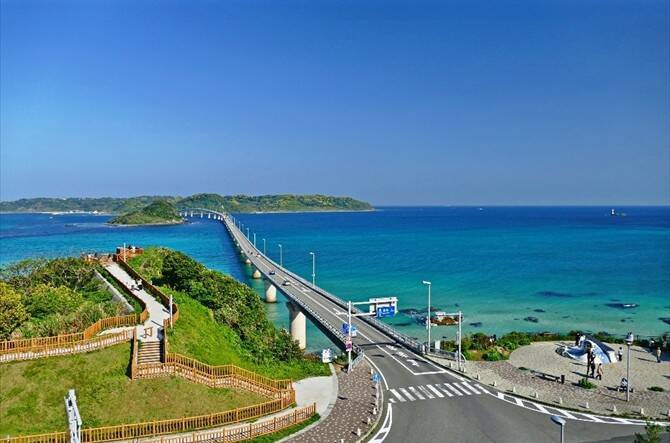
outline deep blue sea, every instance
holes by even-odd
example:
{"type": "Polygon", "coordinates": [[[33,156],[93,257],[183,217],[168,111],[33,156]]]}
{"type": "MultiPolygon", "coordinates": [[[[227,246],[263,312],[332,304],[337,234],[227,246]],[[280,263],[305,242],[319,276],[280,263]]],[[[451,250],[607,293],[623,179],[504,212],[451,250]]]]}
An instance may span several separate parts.
{"type": "MultiPolygon", "coordinates": [[[[256,234],[257,244],[262,250],[265,237],[268,255],[278,261],[278,243],[283,244],[283,264],[310,280],[312,262],[309,251],[317,253],[317,283],[344,299],[365,300],[370,297],[398,296],[400,309],[426,309],[427,291],[421,280],[433,281],[433,306],[446,311],[463,310],[466,332],[502,333],[513,330],[536,331],[566,331],[577,329],[623,334],[631,330],[642,336],[670,332],[670,326],[659,319],[670,316],[670,207],[638,207],[616,208],[627,216],[610,217],[610,207],[391,207],[369,212],[258,214],[241,214],[237,217],[256,234]],[[620,304],[638,304],[633,308],[623,309],[620,304]],[[534,316],[538,322],[527,321],[534,316]]],[[[86,251],[108,252],[124,242],[141,246],[160,245],[182,250],[210,267],[228,273],[262,292],[262,282],[249,280],[249,270],[238,259],[223,226],[211,220],[196,218],[186,225],[153,227],[115,227],[106,225],[107,215],[1,214],[0,219],[0,263],[40,256],[76,255],[86,251]]],[[[423,337],[426,331],[411,316],[400,314],[388,321],[411,335],[423,337]]],[[[266,305],[271,318],[280,326],[288,325],[285,304],[266,305]]],[[[308,347],[313,350],[328,343],[315,328],[310,328],[308,347]]],[[[454,337],[454,328],[440,327],[433,330],[433,337],[454,337]]]]}

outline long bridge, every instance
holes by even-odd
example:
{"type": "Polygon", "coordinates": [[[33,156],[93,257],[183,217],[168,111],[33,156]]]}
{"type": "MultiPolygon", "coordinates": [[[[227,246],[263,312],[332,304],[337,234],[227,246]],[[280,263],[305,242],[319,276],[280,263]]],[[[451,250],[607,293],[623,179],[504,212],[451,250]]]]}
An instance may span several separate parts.
{"type": "MultiPolygon", "coordinates": [[[[643,421],[600,416],[561,409],[526,400],[465,377],[460,373],[439,365],[425,356],[423,344],[372,317],[356,317],[355,322],[358,332],[352,343],[358,359],[365,357],[380,375],[385,398],[382,424],[376,435],[369,441],[408,442],[460,441],[467,442],[534,442],[555,441],[558,431],[550,419],[551,415],[559,416],[568,422],[568,435],[579,436],[579,441],[605,441],[621,438],[625,441],[638,431],[643,421]]],[[[227,213],[195,208],[184,212],[184,216],[213,218],[223,224],[246,264],[253,267],[252,278],[265,279],[265,302],[276,302],[278,289],[288,298],[291,335],[303,349],[306,345],[306,322],[307,318],[339,345],[343,346],[347,337],[342,332],[341,325],[347,322],[347,302],[289,270],[265,255],[241,229],[237,220],[227,213]]]]}

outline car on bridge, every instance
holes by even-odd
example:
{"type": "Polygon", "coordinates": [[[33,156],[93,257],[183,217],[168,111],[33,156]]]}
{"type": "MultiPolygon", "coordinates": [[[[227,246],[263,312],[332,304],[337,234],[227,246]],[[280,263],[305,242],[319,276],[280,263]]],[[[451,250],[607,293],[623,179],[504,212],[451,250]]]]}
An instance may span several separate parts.
{"type": "Polygon", "coordinates": [[[275,270],[271,269],[269,272],[269,275],[275,275],[275,270]]]}
{"type": "Polygon", "coordinates": [[[291,284],[290,280],[284,280],[283,284],[281,285],[286,286],[290,286],[291,284]]]}

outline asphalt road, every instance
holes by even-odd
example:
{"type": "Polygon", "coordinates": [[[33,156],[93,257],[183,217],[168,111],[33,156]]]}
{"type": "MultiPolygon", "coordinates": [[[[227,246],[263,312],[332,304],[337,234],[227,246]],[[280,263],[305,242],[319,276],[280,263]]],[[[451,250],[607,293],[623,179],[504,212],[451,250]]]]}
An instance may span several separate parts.
{"type": "MultiPolygon", "coordinates": [[[[366,357],[382,376],[381,382],[384,394],[384,406],[381,429],[371,438],[375,443],[428,442],[544,442],[559,441],[560,427],[550,421],[551,414],[561,415],[565,420],[565,442],[615,442],[632,441],[635,433],[643,431],[643,427],[603,418],[519,402],[509,395],[499,398],[498,392],[490,386],[483,386],[437,365],[406,348],[376,328],[362,321],[355,321],[359,332],[354,342],[364,349],[366,357]]],[[[290,299],[298,301],[311,312],[308,316],[313,321],[325,323],[337,331],[346,320],[344,309],[305,282],[296,279],[259,251],[234,224],[231,219],[224,216],[224,221],[231,235],[256,268],[290,299]],[[282,286],[285,280],[290,281],[290,286],[282,286]],[[268,273],[274,269],[274,276],[268,273]]]]}

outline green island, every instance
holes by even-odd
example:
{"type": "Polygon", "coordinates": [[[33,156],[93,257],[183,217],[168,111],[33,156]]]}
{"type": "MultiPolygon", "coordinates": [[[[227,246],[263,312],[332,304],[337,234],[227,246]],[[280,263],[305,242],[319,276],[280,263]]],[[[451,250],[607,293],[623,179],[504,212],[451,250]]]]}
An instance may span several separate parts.
{"type": "Polygon", "coordinates": [[[168,196],[142,196],[126,198],[34,198],[0,202],[0,212],[44,212],[53,213],[74,212],[124,214],[140,211],[155,202],[160,201],[173,204],[179,210],[196,208],[239,213],[246,212],[279,212],[312,211],[365,211],[374,210],[373,206],[368,203],[348,197],[338,197],[315,194],[311,195],[263,195],[259,196],[233,195],[225,196],[213,193],[202,193],[186,197],[168,196]]]}
{"type": "Polygon", "coordinates": [[[108,223],[114,225],[167,225],[184,223],[184,220],[179,215],[173,202],[162,200],[158,200],[144,207],[113,218],[108,223]]]}
{"type": "MultiPolygon", "coordinates": [[[[130,379],[131,345],[126,342],[91,352],[0,364],[0,380],[12,380],[12,383],[0,383],[0,435],[26,435],[68,430],[63,413],[63,397],[69,389],[75,389],[85,428],[208,414],[261,403],[268,400],[250,392],[226,388],[212,388],[173,376],[156,379],[130,379]]],[[[277,329],[268,319],[259,296],[249,287],[224,274],[209,269],[182,253],[164,248],[151,248],[130,260],[128,264],[166,293],[172,294],[179,309],[180,317],[168,334],[170,350],[210,365],[233,364],[273,379],[301,379],[309,376],[328,375],[330,370],[315,357],[304,354],[286,331],[277,329]]],[[[52,260],[26,260],[0,268],[0,340],[52,335],[79,331],[98,319],[124,312],[94,277],[96,270],[109,277],[100,264],[77,258],[60,258],[52,260]]],[[[279,436],[305,426],[313,420],[282,431],[279,436]]],[[[278,436],[268,435],[258,441],[274,441],[278,436]]]]}

